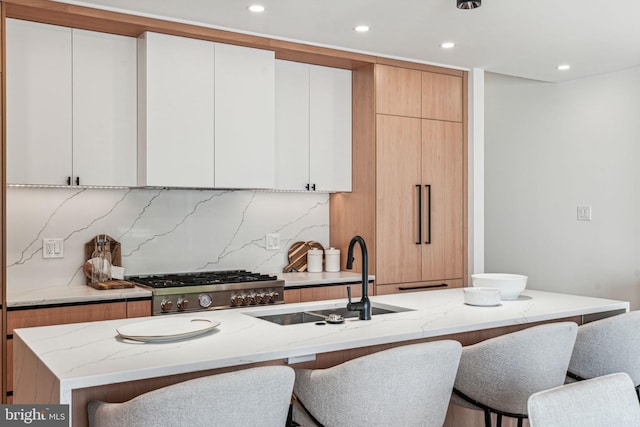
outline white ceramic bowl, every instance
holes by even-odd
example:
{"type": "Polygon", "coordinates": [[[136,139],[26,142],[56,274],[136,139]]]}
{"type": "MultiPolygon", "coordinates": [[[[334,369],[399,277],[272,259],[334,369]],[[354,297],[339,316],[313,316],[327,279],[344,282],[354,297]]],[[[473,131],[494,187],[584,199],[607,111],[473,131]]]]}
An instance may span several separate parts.
{"type": "Polygon", "coordinates": [[[483,273],[479,274],[471,274],[473,287],[485,287],[496,288],[500,290],[502,300],[508,300],[517,299],[520,294],[526,287],[528,276],[515,274],[489,273],[483,273]]]}
{"type": "Polygon", "coordinates": [[[463,288],[464,296],[464,300],[465,304],[476,306],[495,306],[500,304],[501,299],[501,295],[500,290],[495,288],[477,287],[472,287],[470,288],[463,288]]]}

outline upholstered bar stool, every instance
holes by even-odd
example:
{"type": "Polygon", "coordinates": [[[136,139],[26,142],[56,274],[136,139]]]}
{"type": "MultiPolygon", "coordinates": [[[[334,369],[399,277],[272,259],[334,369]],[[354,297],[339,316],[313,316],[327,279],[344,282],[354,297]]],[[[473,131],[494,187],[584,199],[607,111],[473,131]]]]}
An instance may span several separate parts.
{"type": "Polygon", "coordinates": [[[635,427],[640,426],[640,405],[636,396],[633,383],[627,373],[617,373],[566,385],[533,394],[528,401],[528,409],[530,427],[635,427]]]}
{"type": "Polygon", "coordinates": [[[568,377],[579,380],[592,378],[612,373],[623,372],[628,373],[637,391],[640,385],[640,311],[633,311],[585,324],[579,327],[575,345],[568,369],[568,377]]]}
{"type": "Polygon", "coordinates": [[[452,403],[484,411],[485,425],[491,427],[491,413],[497,413],[497,425],[501,427],[502,415],[517,418],[519,427],[527,416],[527,401],[530,395],[539,391],[559,386],[564,384],[578,326],[572,322],[560,322],[531,327],[520,331],[489,339],[463,348],[454,388],[452,403]]]}
{"type": "Polygon", "coordinates": [[[330,427],[345,427],[362,426],[375,427],[402,426],[441,427],[445,418],[461,351],[461,345],[456,341],[445,340],[426,343],[402,346],[361,357],[327,369],[307,370],[296,370],[294,413],[292,418],[304,427],[318,425],[330,427]]]}
{"type": "Polygon", "coordinates": [[[218,426],[269,427],[281,427],[286,426],[295,375],[292,368],[284,366],[266,366],[199,378],[172,385],[143,394],[123,403],[90,402],[88,407],[90,427],[205,427],[218,426]]]}

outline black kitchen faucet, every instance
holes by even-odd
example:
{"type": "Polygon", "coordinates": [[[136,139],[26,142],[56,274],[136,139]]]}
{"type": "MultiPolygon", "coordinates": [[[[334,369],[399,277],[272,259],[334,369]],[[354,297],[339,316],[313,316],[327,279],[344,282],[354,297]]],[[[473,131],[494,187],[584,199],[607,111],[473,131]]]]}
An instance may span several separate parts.
{"type": "Polygon", "coordinates": [[[359,311],[359,320],[371,320],[372,310],[368,295],[368,257],[366,245],[364,240],[361,236],[357,235],[351,239],[348,250],[346,268],[352,270],[354,258],[353,255],[353,251],[356,241],[360,245],[362,256],[362,297],[360,301],[352,304],[350,287],[347,287],[348,299],[347,310],[352,311],[359,311]]]}

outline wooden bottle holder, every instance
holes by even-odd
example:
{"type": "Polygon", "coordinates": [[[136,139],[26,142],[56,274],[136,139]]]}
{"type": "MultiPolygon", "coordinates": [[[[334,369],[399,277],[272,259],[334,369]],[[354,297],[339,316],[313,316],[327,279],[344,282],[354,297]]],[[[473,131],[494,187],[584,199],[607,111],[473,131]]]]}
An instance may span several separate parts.
{"type": "Polygon", "coordinates": [[[109,243],[111,255],[111,266],[121,266],[121,244],[108,235],[100,235],[95,237],[90,241],[85,244],[85,262],[83,268],[84,273],[87,280],[87,285],[99,290],[112,289],[133,288],[134,284],[130,282],[122,280],[111,280],[107,282],[103,282],[91,283],[91,263],[89,262],[95,249],[98,240],[100,236],[106,237],[106,238],[109,243]]]}

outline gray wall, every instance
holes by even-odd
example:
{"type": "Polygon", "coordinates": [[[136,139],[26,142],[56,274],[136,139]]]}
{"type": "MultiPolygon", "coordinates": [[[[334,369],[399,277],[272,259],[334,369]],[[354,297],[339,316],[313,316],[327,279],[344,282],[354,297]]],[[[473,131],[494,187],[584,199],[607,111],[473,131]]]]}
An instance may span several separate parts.
{"type": "Polygon", "coordinates": [[[529,276],[528,288],[628,300],[634,310],[640,308],[640,67],[589,78],[554,84],[485,73],[485,271],[521,273],[529,276]],[[592,221],[577,221],[577,205],[591,205],[592,221]]]}

